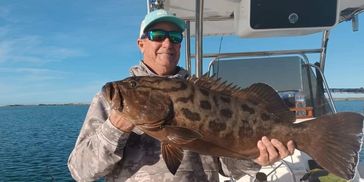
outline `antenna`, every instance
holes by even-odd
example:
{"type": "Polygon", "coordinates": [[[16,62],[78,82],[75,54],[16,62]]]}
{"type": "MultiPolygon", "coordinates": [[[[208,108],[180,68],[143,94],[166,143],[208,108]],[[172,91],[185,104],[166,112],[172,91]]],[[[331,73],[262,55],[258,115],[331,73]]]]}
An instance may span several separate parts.
{"type": "Polygon", "coordinates": [[[352,19],[352,28],[353,32],[355,32],[359,30],[359,19],[358,14],[357,14],[353,16],[352,19]]]}
{"type": "Polygon", "coordinates": [[[166,0],[147,0],[148,8],[147,6],[148,12],[148,13],[153,11],[157,9],[164,9],[164,1],[166,0]]]}

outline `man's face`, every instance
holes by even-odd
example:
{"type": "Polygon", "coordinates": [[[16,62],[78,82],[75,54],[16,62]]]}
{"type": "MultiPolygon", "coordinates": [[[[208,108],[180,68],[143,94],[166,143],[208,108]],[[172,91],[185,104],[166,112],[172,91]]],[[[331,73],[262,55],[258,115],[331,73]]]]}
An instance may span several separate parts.
{"type": "MultiPolygon", "coordinates": [[[[173,43],[167,38],[162,41],[152,41],[147,38],[142,39],[138,39],[138,45],[144,57],[143,61],[155,72],[159,75],[169,75],[174,73],[180,56],[180,51],[181,43],[176,43],[178,44],[173,43]]],[[[164,22],[160,22],[155,24],[147,30],[151,30],[158,29],[168,31],[179,31],[179,28],[175,25],[170,23],[164,22]]]]}

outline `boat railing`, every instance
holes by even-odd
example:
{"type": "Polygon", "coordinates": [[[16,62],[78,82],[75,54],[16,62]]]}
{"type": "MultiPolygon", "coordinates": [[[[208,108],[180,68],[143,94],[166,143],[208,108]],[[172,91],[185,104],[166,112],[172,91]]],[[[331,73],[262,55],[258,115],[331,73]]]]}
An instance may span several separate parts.
{"type": "Polygon", "coordinates": [[[325,91],[327,93],[328,97],[329,105],[332,111],[335,113],[337,112],[334,102],[331,92],[330,88],[329,87],[325,77],[323,73],[320,68],[316,65],[312,64],[307,64],[310,66],[316,69],[320,75],[322,77],[325,91]]]}
{"type": "MultiPolygon", "coordinates": [[[[307,109],[306,113],[310,113],[312,118],[312,111],[316,112],[316,116],[322,115],[322,112],[317,112],[317,109],[321,110],[324,104],[328,105],[329,112],[336,112],[336,110],[330,88],[322,71],[318,64],[320,63],[311,64],[308,58],[307,54],[321,53],[321,49],[307,49],[305,50],[292,50],[270,51],[236,53],[227,53],[212,55],[214,54],[209,55],[212,59],[209,64],[207,73],[210,75],[214,75],[234,82],[240,86],[244,87],[249,86],[250,83],[259,82],[264,82],[272,85],[280,94],[286,95],[285,91],[293,90],[305,92],[306,101],[310,104],[304,109],[307,109]],[[243,81],[237,78],[230,78],[231,76],[226,69],[234,68],[231,71],[249,66],[249,65],[254,67],[256,71],[251,72],[247,70],[244,71],[243,77],[249,80],[243,81]],[[271,70],[270,73],[282,75],[279,77],[275,77],[275,79],[269,79],[265,76],[259,76],[257,75],[265,75],[266,69],[271,70]],[[324,99],[327,101],[319,102],[315,102],[314,96],[320,100],[324,99]],[[258,76],[258,81],[251,78],[248,78],[252,75],[258,76]],[[287,72],[284,70],[291,67],[292,71],[287,72]],[[302,60],[293,64],[288,62],[302,60]],[[292,82],[298,82],[290,85],[287,81],[292,82]],[[289,85],[283,87],[281,86],[286,83],[289,85]],[[289,77],[293,77],[288,80],[285,79],[289,77]],[[282,83],[277,85],[277,81],[282,83]],[[303,68],[296,69],[298,66],[303,68]],[[269,62],[260,62],[265,60],[269,62]],[[256,61],[258,61],[256,64],[252,64],[256,61]],[[281,76],[283,80],[279,81],[281,76]],[[315,69],[317,73],[313,73],[315,69]],[[275,66],[271,67],[273,63],[275,66]],[[284,73],[283,75],[279,73],[284,73]]],[[[291,107],[295,111],[300,108],[291,107]]]]}

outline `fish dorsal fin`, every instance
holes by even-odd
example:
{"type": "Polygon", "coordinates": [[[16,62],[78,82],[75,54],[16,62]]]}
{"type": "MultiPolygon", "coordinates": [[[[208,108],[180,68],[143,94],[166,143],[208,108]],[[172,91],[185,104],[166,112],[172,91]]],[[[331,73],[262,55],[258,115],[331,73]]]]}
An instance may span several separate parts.
{"type": "Polygon", "coordinates": [[[167,143],[162,143],[161,146],[162,155],[165,162],[170,172],[174,175],[179,167],[183,158],[183,150],[179,147],[177,147],[171,144],[167,143]]]}
{"type": "Polygon", "coordinates": [[[167,138],[172,142],[179,145],[184,144],[186,144],[202,137],[203,136],[199,133],[189,129],[181,127],[177,127],[167,126],[166,125],[165,130],[167,134],[167,138]]]}
{"type": "Polygon", "coordinates": [[[205,88],[216,92],[220,92],[229,95],[227,94],[232,94],[241,90],[242,90],[239,86],[232,84],[234,83],[229,83],[229,85],[227,81],[222,81],[221,78],[214,77],[210,77],[206,74],[201,77],[198,78],[194,76],[189,77],[188,80],[189,81],[193,83],[195,85],[199,87],[205,88]]]}
{"type": "Polygon", "coordinates": [[[273,88],[266,84],[262,83],[256,83],[247,88],[242,89],[238,86],[231,83],[229,84],[225,81],[221,81],[221,78],[214,77],[210,77],[207,75],[205,75],[199,78],[192,76],[188,80],[197,86],[216,92],[220,92],[221,94],[228,95],[253,102],[258,104],[262,104],[269,112],[274,114],[280,121],[286,122],[290,122],[290,123],[295,121],[295,117],[294,113],[290,111],[288,107],[273,88]]]}
{"type": "Polygon", "coordinates": [[[263,83],[255,83],[249,87],[239,92],[235,92],[234,95],[240,98],[244,99],[261,104],[262,105],[266,108],[268,112],[272,113],[282,122],[287,122],[291,123],[295,121],[295,116],[294,112],[290,111],[289,108],[274,89],[268,85],[263,83]]]}

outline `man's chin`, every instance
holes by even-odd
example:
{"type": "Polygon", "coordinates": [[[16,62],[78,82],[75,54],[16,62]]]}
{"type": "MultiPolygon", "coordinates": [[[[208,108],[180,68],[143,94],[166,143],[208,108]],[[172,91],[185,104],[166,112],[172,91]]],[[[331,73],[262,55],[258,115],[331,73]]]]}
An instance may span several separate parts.
{"type": "Polygon", "coordinates": [[[177,59],[173,56],[174,57],[171,56],[169,57],[163,57],[162,59],[158,59],[160,60],[158,61],[164,65],[166,65],[166,64],[168,65],[179,62],[175,60],[177,59]]]}

